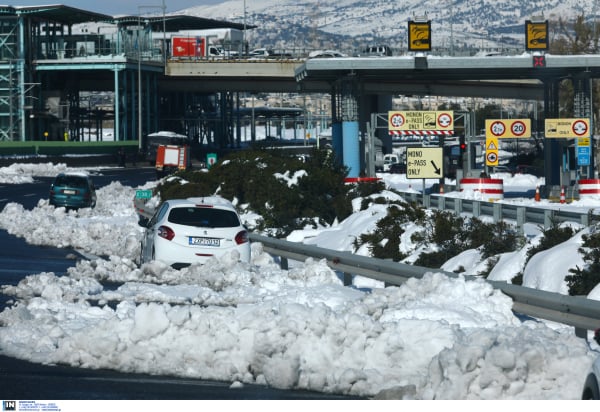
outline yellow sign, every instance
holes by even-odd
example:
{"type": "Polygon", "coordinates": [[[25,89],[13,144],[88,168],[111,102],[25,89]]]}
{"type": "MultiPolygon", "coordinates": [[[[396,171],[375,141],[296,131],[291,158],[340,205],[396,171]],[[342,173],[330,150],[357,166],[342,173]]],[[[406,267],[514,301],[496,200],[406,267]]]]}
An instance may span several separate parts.
{"type": "Polygon", "coordinates": [[[485,162],[487,166],[498,166],[499,148],[498,137],[486,137],[485,156],[485,162]]]}
{"type": "Polygon", "coordinates": [[[443,147],[410,147],[406,149],[407,168],[406,177],[409,179],[426,179],[430,178],[435,179],[444,177],[443,166],[443,147]]]}
{"type": "Polygon", "coordinates": [[[577,145],[580,146],[590,146],[590,138],[588,137],[584,137],[586,138],[578,138],[577,141],[577,145]]]}
{"type": "Polygon", "coordinates": [[[390,131],[422,131],[426,130],[433,131],[454,131],[453,119],[454,120],[453,110],[447,111],[388,111],[388,127],[390,131]]]}
{"type": "Polygon", "coordinates": [[[530,119],[486,119],[485,123],[486,129],[486,137],[501,138],[531,138],[531,123],[530,119]]]}
{"type": "Polygon", "coordinates": [[[424,22],[420,22],[408,21],[408,51],[427,51],[431,50],[431,21],[424,22]]]}
{"type": "Polygon", "coordinates": [[[548,22],[536,22],[526,21],[526,50],[548,50],[548,22]]]}
{"type": "Polygon", "coordinates": [[[589,119],[585,118],[562,118],[558,119],[545,119],[545,138],[575,138],[590,137],[590,130],[589,119]]]}

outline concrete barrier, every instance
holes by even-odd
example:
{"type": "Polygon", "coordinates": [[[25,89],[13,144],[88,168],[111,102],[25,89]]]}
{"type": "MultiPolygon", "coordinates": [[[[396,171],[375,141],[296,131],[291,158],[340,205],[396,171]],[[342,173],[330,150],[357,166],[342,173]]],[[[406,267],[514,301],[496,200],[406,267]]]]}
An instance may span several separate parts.
{"type": "Polygon", "coordinates": [[[482,200],[491,201],[501,200],[504,199],[503,184],[503,179],[485,178],[464,178],[460,180],[460,192],[467,191],[480,192],[482,200]]]}

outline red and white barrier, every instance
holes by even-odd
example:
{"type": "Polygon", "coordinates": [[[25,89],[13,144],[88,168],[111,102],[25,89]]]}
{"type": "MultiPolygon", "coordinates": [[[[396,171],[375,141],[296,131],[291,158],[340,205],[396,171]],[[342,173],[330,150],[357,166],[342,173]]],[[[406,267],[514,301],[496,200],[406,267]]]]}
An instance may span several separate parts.
{"type": "Polygon", "coordinates": [[[477,198],[488,201],[504,200],[503,179],[485,178],[464,178],[460,180],[460,191],[462,192],[473,191],[477,198]]]}
{"type": "Polygon", "coordinates": [[[582,199],[591,198],[595,198],[600,197],[600,179],[582,179],[578,181],[579,189],[579,198],[582,199]]]}

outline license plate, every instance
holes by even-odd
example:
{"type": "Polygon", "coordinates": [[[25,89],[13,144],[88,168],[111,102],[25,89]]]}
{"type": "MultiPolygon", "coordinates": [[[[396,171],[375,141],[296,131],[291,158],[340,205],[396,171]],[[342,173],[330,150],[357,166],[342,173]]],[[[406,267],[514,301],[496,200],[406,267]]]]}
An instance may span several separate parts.
{"type": "Polygon", "coordinates": [[[220,239],[218,238],[195,237],[194,237],[189,237],[189,244],[191,245],[198,246],[219,247],[220,245],[220,239]]]}
{"type": "Polygon", "coordinates": [[[65,194],[72,195],[76,194],[76,191],[74,190],[65,189],[64,191],[63,189],[63,193],[65,194]]]}

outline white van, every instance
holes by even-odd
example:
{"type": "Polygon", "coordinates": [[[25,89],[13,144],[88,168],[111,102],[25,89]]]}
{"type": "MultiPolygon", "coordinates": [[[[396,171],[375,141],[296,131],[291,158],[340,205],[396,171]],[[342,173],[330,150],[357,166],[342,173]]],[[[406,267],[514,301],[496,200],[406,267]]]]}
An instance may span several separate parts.
{"type": "Polygon", "coordinates": [[[390,166],[395,163],[400,163],[400,160],[398,155],[394,153],[390,154],[386,154],[384,155],[383,164],[383,170],[384,172],[388,172],[390,170],[390,166]]]}

